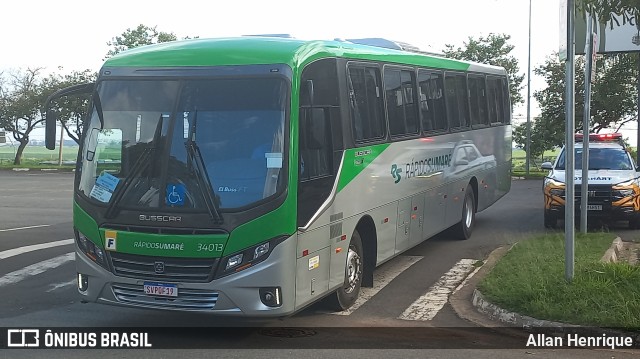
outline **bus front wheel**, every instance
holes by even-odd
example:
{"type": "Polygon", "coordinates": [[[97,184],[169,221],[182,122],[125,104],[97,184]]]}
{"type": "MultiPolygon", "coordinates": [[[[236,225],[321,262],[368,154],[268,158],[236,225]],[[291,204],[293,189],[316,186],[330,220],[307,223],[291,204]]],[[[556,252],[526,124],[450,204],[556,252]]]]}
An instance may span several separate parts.
{"type": "Polygon", "coordinates": [[[362,283],[364,263],[362,241],[357,229],[353,234],[350,241],[345,266],[345,277],[343,285],[333,294],[329,298],[328,303],[331,309],[338,311],[346,310],[353,305],[358,297],[362,283]]]}

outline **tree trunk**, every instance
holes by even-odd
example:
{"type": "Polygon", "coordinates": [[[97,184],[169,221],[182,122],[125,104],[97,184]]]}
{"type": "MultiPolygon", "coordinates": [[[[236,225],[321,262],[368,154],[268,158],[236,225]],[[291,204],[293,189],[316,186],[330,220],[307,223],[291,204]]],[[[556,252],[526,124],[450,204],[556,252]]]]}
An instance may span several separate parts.
{"type": "Polygon", "coordinates": [[[19,165],[21,164],[22,156],[24,150],[28,143],[28,141],[24,141],[26,142],[20,142],[20,144],[18,147],[14,161],[13,165],[19,165]]]}

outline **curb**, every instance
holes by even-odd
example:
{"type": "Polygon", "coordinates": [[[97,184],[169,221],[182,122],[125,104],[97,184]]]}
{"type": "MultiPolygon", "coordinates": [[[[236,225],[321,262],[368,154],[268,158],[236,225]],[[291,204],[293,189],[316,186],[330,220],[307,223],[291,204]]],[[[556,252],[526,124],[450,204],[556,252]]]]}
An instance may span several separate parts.
{"type": "Polygon", "coordinates": [[[579,328],[582,326],[558,322],[537,319],[506,310],[486,300],[482,294],[478,289],[474,289],[472,297],[472,305],[480,312],[488,316],[492,320],[522,328],[545,327],[560,327],[579,328]]]}
{"type": "Polygon", "coordinates": [[[611,246],[607,250],[603,256],[600,261],[602,262],[609,263],[618,262],[620,255],[621,252],[623,248],[623,243],[620,237],[616,237],[613,241],[611,246]]]}

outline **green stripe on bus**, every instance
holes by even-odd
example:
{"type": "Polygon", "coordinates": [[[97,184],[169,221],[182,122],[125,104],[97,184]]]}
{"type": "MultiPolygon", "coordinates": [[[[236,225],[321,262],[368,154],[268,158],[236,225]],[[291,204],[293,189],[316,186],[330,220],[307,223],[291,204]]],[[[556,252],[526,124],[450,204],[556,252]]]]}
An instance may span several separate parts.
{"type": "Polygon", "coordinates": [[[371,163],[385,150],[389,147],[390,144],[385,144],[375,145],[346,150],[344,156],[344,160],[340,176],[338,183],[337,192],[339,192],[357,176],[371,163]]]}

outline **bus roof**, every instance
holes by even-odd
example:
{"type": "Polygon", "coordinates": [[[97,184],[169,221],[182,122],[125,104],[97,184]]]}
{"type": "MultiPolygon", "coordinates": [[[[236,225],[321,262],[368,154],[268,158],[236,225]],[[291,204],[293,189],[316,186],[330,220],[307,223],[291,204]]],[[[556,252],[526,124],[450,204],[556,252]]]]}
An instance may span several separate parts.
{"type": "Polygon", "coordinates": [[[445,58],[438,56],[372,46],[356,44],[346,41],[305,40],[277,37],[248,36],[233,38],[194,39],[143,46],[122,52],[104,62],[104,67],[120,66],[133,67],[209,66],[284,63],[295,69],[319,58],[336,57],[358,60],[369,60],[463,71],[474,71],[505,75],[505,70],[499,67],[445,58]]]}

